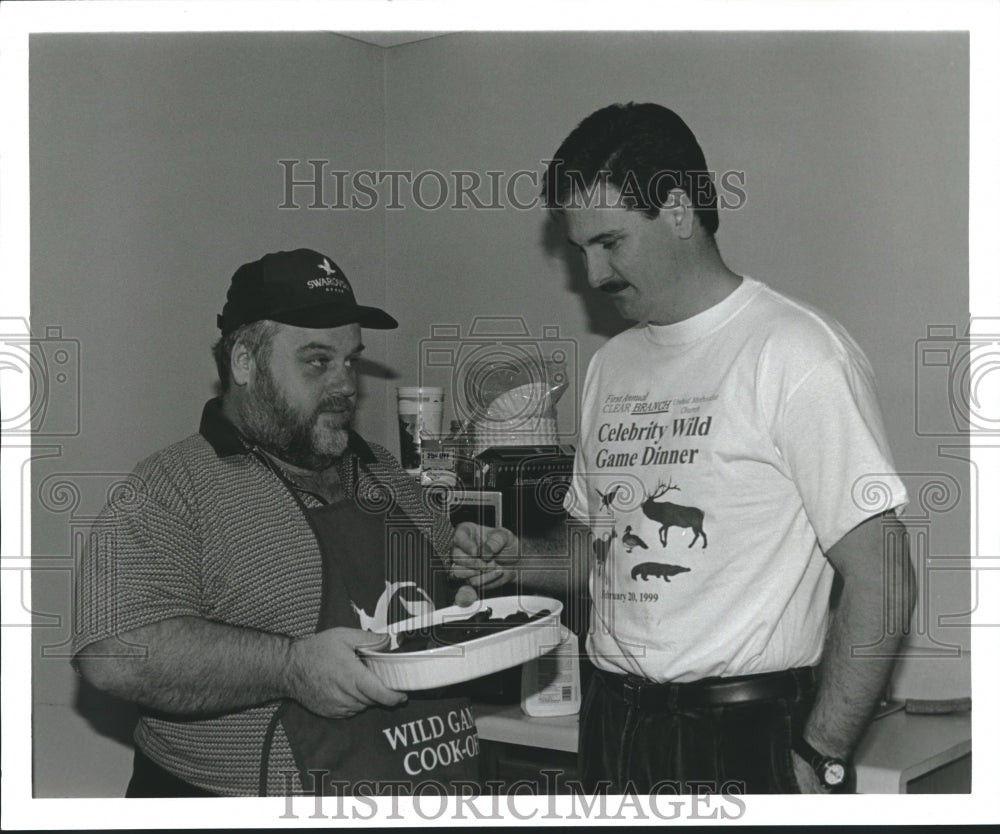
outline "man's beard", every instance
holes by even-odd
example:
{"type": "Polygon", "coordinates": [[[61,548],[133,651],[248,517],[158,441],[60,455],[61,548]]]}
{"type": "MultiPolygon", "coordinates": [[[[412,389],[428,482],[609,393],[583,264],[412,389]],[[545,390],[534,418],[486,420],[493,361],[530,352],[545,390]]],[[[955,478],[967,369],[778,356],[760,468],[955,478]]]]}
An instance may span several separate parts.
{"type": "Polygon", "coordinates": [[[254,391],[239,406],[239,416],[243,432],[266,451],[283,461],[316,472],[325,470],[344,454],[348,442],[347,426],[352,422],[354,410],[353,400],[339,395],[327,395],[310,415],[305,416],[293,408],[278,387],[268,367],[257,369],[253,383],[254,391]],[[321,415],[337,410],[342,418],[343,428],[320,428],[321,415]]]}

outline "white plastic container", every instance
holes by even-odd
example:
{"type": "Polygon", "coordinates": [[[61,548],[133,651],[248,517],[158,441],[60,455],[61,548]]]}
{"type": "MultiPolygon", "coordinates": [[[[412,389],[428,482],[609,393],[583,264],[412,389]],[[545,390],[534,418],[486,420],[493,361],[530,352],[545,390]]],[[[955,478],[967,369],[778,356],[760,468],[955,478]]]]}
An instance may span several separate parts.
{"type": "Polygon", "coordinates": [[[397,406],[400,442],[400,460],[406,470],[412,474],[419,474],[421,469],[421,449],[424,441],[433,438],[440,440],[442,429],[442,416],[444,393],[441,387],[398,387],[397,392],[397,406]]]}
{"type": "Polygon", "coordinates": [[[562,639],[556,648],[524,664],[521,679],[521,708],[525,714],[535,717],[569,715],[578,713],[581,707],[580,652],[577,635],[562,625],[562,639]]]}

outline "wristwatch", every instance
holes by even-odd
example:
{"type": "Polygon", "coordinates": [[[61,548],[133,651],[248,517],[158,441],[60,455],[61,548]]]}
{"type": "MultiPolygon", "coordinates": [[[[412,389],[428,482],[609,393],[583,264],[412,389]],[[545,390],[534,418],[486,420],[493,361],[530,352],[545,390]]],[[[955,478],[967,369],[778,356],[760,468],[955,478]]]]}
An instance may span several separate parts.
{"type": "Polygon", "coordinates": [[[849,763],[843,759],[822,754],[810,745],[800,736],[793,745],[793,750],[809,764],[817,775],[822,786],[830,793],[842,792],[847,786],[849,763]]]}

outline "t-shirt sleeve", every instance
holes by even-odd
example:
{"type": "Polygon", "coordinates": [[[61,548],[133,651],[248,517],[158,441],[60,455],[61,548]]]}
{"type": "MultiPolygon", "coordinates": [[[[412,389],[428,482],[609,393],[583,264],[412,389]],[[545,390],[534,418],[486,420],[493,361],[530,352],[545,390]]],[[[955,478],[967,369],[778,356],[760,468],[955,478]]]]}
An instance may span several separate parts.
{"type": "Polygon", "coordinates": [[[596,493],[592,499],[589,481],[592,475],[591,463],[588,459],[586,440],[592,429],[592,422],[597,411],[594,399],[595,378],[601,358],[600,350],[588,366],[583,385],[580,407],[581,421],[580,439],[574,458],[573,473],[563,501],[563,508],[568,515],[586,524],[590,523],[595,516],[599,505],[595,505],[596,493]]]}
{"type": "Polygon", "coordinates": [[[118,488],[92,528],[78,567],[76,586],[77,604],[73,646],[74,655],[91,643],[156,622],[180,616],[203,616],[201,585],[201,536],[190,521],[185,489],[160,467],[154,465],[139,468],[124,486],[118,488]]]}
{"type": "Polygon", "coordinates": [[[576,450],[574,459],[573,474],[563,501],[563,508],[570,516],[586,523],[595,515],[587,497],[587,486],[585,475],[587,469],[581,442],[580,447],[576,450]]]}
{"type": "Polygon", "coordinates": [[[904,505],[907,501],[905,486],[895,470],[875,392],[874,380],[867,360],[847,354],[826,359],[815,366],[788,396],[778,420],[777,443],[780,454],[785,458],[821,547],[826,552],[854,527],[873,516],[904,505]]]}

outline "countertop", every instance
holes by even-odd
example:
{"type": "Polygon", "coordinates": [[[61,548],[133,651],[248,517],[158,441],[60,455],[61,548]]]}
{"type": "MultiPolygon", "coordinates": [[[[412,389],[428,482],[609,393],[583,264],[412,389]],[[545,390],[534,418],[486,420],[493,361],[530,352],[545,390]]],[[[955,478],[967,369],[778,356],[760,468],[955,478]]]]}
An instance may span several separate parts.
{"type": "Polygon", "coordinates": [[[873,721],[857,750],[855,760],[859,793],[903,793],[907,782],[971,752],[971,713],[967,711],[941,715],[908,714],[904,711],[898,711],[873,721]]]}
{"type": "Polygon", "coordinates": [[[474,708],[479,739],[571,752],[577,752],[579,718],[578,714],[549,717],[534,717],[524,714],[519,704],[509,705],[494,705],[477,703],[474,708]]]}
{"type": "MultiPolygon", "coordinates": [[[[858,749],[855,759],[858,793],[902,793],[908,781],[957,759],[971,751],[971,717],[969,712],[941,715],[914,715],[901,710],[874,720],[858,749]]],[[[524,714],[518,704],[501,706],[477,704],[475,710],[477,727],[480,739],[569,752],[577,751],[578,715],[551,717],[530,717],[524,714]]]]}

